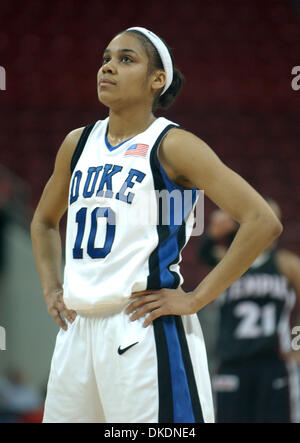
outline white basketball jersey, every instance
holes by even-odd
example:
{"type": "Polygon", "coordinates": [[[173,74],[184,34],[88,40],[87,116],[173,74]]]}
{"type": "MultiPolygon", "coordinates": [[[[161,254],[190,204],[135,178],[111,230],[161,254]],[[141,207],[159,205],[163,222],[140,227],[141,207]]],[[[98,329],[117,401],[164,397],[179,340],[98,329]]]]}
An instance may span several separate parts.
{"type": "Polygon", "coordinates": [[[180,272],[181,251],[190,237],[193,226],[194,208],[198,195],[197,188],[189,189],[184,204],[180,204],[180,196],[186,195],[187,189],[179,186],[170,180],[158,160],[158,149],[161,141],[167,132],[178,125],[160,116],[143,132],[115,147],[111,147],[107,141],[106,136],[109,118],[95,123],[85,141],[82,134],[72,159],[73,169],[70,183],[66,246],[66,259],[64,279],[64,300],[67,308],[77,310],[94,310],[102,306],[124,303],[133,292],[149,289],[176,288],[182,284],[183,278],[180,272]],[[81,143],[83,150],[78,155],[78,147],[81,143]]]}

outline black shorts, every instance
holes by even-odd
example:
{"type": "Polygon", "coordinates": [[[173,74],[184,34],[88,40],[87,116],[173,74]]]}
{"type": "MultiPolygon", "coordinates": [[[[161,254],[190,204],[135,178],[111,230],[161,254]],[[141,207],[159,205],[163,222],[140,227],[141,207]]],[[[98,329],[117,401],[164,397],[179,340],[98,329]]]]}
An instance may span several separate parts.
{"type": "Polygon", "coordinates": [[[293,417],[295,413],[297,398],[294,399],[295,405],[293,405],[293,398],[298,390],[298,382],[295,368],[288,367],[286,363],[279,359],[264,359],[258,358],[237,363],[222,363],[213,379],[213,386],[217,411],[216,418],[216,423],[289,423],[294,421],[293,417]],[[294,373],[294,382],[292,382],[293,376],[294,373]]]}

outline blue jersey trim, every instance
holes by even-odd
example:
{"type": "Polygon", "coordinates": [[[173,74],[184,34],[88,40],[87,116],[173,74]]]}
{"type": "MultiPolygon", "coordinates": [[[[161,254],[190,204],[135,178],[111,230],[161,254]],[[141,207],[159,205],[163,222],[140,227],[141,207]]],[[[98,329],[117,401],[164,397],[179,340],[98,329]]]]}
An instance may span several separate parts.
{"type": "Polygon", "coordinates": [[[184,329],[182,318],[179,316],[174,316],[177,329],[178,337],[180,343],[181,351],[187,379],[191,401],[193,409],[193,413],[195,418],[195,423],[203,423],[204,421],[202,410],[195,377],[193,366],[190,354],[186,335],[184,329]]]}
{"type": "Polygon", "coordinates": [[[153,327],[156,346],[157,360],[158,389],[159,398],[158,423],[173,423],[173,400],[172,383],[168,347],[163,322],[163,317],[153,320],[153,327]]]}
{"type": "MultiPolygon", "coordinates": [[[[180,317],[174,316],[164,316],[154,321],[154,326],[158,358],[159,380],[159,396],[160,422],[164,419],[172,417],[172,423],[186,423],[203,422],[202,413],[187,343],[180,317]],[[168,393],[164,384],[168,383],[168,393]],[[161,347],[164,342],[164,348],[161,347]]],[[[163,224],[162,211],[158,203],[158,223],[157,227],[158,245],[151,254],[149,260],[149,274],[147,284],[147,289],[176,288],[180,285],[180,273],[170,270],[170,266],[179,262],[180,253],[186,242],[186,221],[196,201],[198,193],[198,188],[184,188],[178,185],[169,178],[158,159],[157,152],[161,141],[164,136],[174,125],[169,125],[161,133],[151,151],[150,162],[154,183],[154,189],[159,192],[165,190],[169,192],[179,190],[183,199],[185,189],[192,191],[192,197],[186,201],[186,205],[182,204],[182,212],[175,219],[175,209],[172,200],[168,199],[163,203],[168,203],[163,209],[167,211],[170,220],[169,224],[163,224]]]]}
{"type": "Polygon", "coordinates": [[[70,169],[71,175],[72,175],[85,146],[89,136],[94,127],[96,123],[97,122],[85,126],[85,127],[82,132],[75,149],[71,159],[70,165],[70,169]]]}
{"type": "Polygon", "coordinates": [[[130,138],[122,142],[116,146],[111,146],[111,145],[107,139],[106,133],[105,135],[105,143],[109,151],[113,151],[118,148],[125,143],[132,139],[133,137],[130,138]]]}
{"type": "Polygon", "coordinates": [[[174,316],[164,316],[163,321],[169,356],[170,369],[172,385],[173,401],[173,423],[194,423],[195,421],[187,377],[183,360],[174,316]]]}
{"type": "Polygon", "coordinates": [[[160,169],[162,173],[162,179],[165,189],[170,192],[174,190],[179,190],[182,196],[182,211],[180,219],[181,224],[175,224],[176,218],[175,220],[174,205],[172,200],[168,201],[169,204],[167,209],[170,217],[169,232],[166,238],[158,247],[159,264],[160,272],[160,278],[162,287],[168,287],[170,288],[177,287],[179,283],[179,277],[176,272],[169,271],[169,266],[174,263],[178,262],[180,252],[185,244],[186,239],[185,236],[185,221],[188,216],[189,215],[197,197],[197,188],[189,189],[192,193],[191,205],[184,205],[184,189],[178,186],[170,180],[160,165],[160,169]]]}
{"type": "Polygon", "coordinates": [[[149,258],[149,274],[147,282],[147,289],[159,289],[163,287],[176,288],[180,285],[180,276],[178,272],[170,271],[170,265],[179,263],[180,253],[186,243],[186,228],[185,221],[187,216],[190,212],[197,198],[197,188],[185,188],[178,185],[169,178],[158,160],[157,152],[161,141],[167,132],[177,125],[169,124],[162,132],[156,141],[151,151],[150,158],[150,164],[153,176],[154,184],[154,189],[159,192],[165,190],[169,191],[178,190],[182,193],[186,190],[192,191],[193,195],[191,203],[183,207],[182,213],[179,218],[180,224],[174,225],[174,208],[166,208],[171,222],[167,225],[162,222],[162,215],[159,209],[157,230],[158,240],[158,245],[151,254],[149,258]]]}

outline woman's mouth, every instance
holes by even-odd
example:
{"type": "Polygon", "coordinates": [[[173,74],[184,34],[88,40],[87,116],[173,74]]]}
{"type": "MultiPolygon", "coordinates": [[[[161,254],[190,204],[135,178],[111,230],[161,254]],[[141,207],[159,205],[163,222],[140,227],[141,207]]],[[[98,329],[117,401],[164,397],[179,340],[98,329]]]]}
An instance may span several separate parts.
{"type": "Polygon", "coordinates": [[[105,79],[101,80],[100,79],[99,86],[114,86],[115,84],[116,83],[109,80],[105,79]]]}

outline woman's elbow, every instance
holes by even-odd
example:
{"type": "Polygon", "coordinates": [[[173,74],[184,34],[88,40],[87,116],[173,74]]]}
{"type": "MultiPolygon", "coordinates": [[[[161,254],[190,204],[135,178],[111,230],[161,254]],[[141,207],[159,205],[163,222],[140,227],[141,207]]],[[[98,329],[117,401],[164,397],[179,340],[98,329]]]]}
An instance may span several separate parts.
{"type": "Polygon", "coordinates": [[[32,234],[37,231],[43,230],[56,229],[56,231],[59,227],[59,223],[57,223],[44,215],[37,210],[36,210],[34,214],[30,224],[30,228],[31,234],[32,234]]]}
{"type": "Polygon", "coordinates": [[[274,240],[280,236],[283,231],[283,226],[281,222],[278,217],[274,214],[268,214],[268,216],[264,217],[264,218],[263,222],[273,240],[274,240]]]}
{"type": "Polygon", "coordinates": [[[280,236],[283,231],[283,226],[281,222],[277,217],[276,220],[276,225],[274,229],[274,234],[276,237],[276,238],[280,236]]]}
{"type": "Polygon", "coordinates": [[[34,214],[31,221],[30,226],[31,231],[35,230],[36,228],[42,224],[42,220],[37,210],[34,214]]]}

